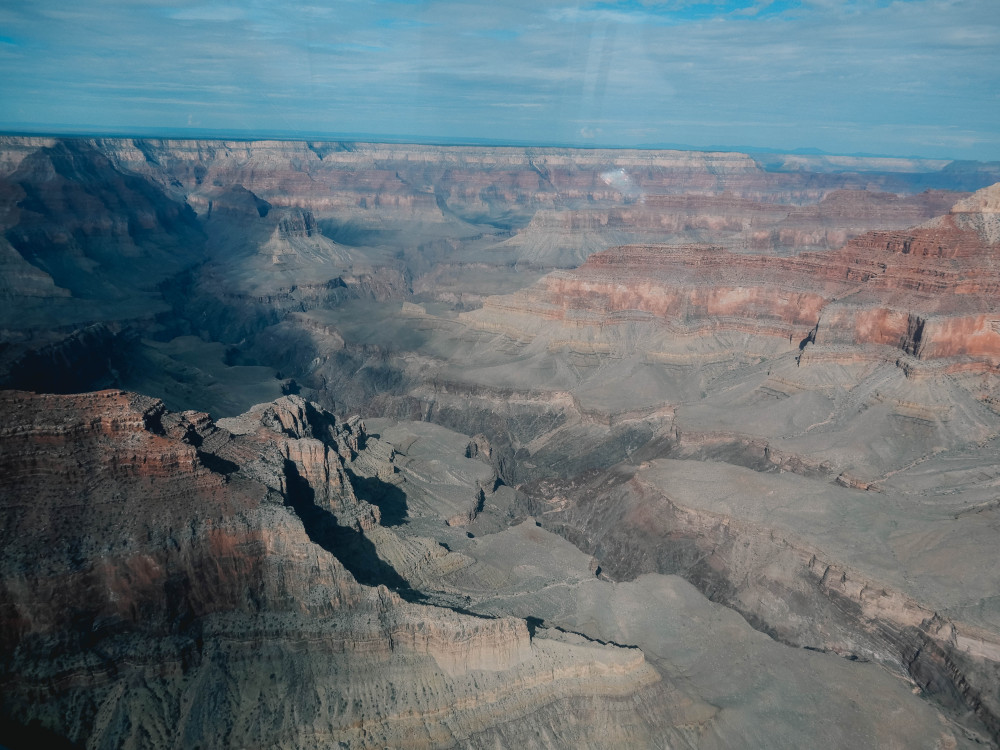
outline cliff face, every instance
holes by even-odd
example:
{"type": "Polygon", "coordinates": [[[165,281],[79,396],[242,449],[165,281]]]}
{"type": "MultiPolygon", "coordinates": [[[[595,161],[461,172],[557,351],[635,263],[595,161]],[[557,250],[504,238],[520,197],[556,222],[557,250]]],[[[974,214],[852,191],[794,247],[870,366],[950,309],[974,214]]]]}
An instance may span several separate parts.
{"type": "MultiPolygon", "coordinates": [[[[491,204],[577,200],[618,200],[652,194],[717,194],[729,190],[735,197],[796,204],[814,202],[836,189],[918,192],[936,180],[954,179],[942,163],[918,165],[858,159],[855,172],[848,167],[834,171],[802,169],[767,171],[752,157],[740,153],[661,150],[528,148],[510,147],[446,147],[345,142],[220,141],[144,139],[97,139],[89,141],[128,171],[151,175],[167,173],[189,190],[214,183],[239,184],[270,201],[270,195],[301,196],[297,199],[315,201],[313,207],[332,206],[307,185],[328,184],[333,194],[350,185],[365,191],[347,205],[365,209],[377,194],[380,207],[388,212],[418,210],[426,206],[414,192],[429,192],[430,199],[441,196],[466,210],[488,209],[491,204]]],[[[939,188],[968,191],[968,178],[960,185],[940,183],[939,188]]],[[[986,185],[990,172],[976,177],[986,185]]]]}
{"type": "MultiPolygon", "coordinates": [[[[995,185],[957,203],[948,214],[908,230],[868,232],[830,253],[804,252],[792,257],[734,253],[716,245],[628,245],[593,254],[578,270],[552,272],[524,291],[488,299],[481,309],[460,316],[471,328],[518,342],[519,351],[585,372],[570,393],[610,413],[624,399],[651,404],[639,414],[662,419],[653,437],[606,470],[567,472],[563,481],[546,478],[521,485],[545,525],[596,556],[605,574],[622,581],[650,572],[681,574],[710,598],[736,608],[755,626],[784,642],[880,663],[898,672],[958,716],[973,716],[984,736],[998,736],[998,611],[989,603],[997,584],[992,565],[998,367],[996,197],[995,185]],[[630,375],[601,381],[600,368],[609,362],[630,375]],[[649,383],[658,374],[667,385],[649,383]]],[[[547,435],[531,442],[520,465],[545,455],[547,435]]]]}
{"type": "Polygon", "coordinates": [[[668,236],[676,244],[711,241],[734,252],[753,252],[785,255],[811,249],[835,249],[874,226],[903,229],[949,210],[957,194],[945,191],[928,191],[910,196],[846,189],[832,191],[817,203],[804,206],[789,206],[759,198],[748,198],[734,192],[683,194],[645,193],[621,207],[601,208],[583,207],[570,211],[549,209],[536,211],[530,223],[495,250],[517,257],[519,263],[567,268],[579,266],[592,253],[617,245],[649,243],[668,236]]]}
{"type": "MultiPolygon", "coordinates": [[[[883,673],[773,644],[668,579],[646,581],[648,601],[610,583],[583,554],[528,521],[504,532],[497,506],[517,501],[479,460],[493,450],[481,435],[472,441],[428,424],[379,424],[385,439],[371,435],[358,418],[342,421],[297,397],[286,397],[216,423],[202,413],[171,413],[156,399],[120,391],[54,397],[8,391],[1,393],[0,465],[8,480],[0,509],[5,556],[0,578],[0,707],[4,740],[39,741],[64,737],[85,747],[310,746],[342,743],[355,747],[491,747],[513,743],[527,747],[715,747],[751,737],[762,743],[814,741],[833,748],[866,737],[918,747],[971,747],[969,738],[945,726],[937,712],[883,673]],[[480,515],[445,521],[458,485],[478,492],[480,515]],[[724,678],[702,665],[721,653],[753,664],[724,678]],[[413,527],[396,534],[392,495],[403,489],[413,527]],[[859,709],[856,696],[869,694],[876,705],[894,706],[888,720],[859,709]],[[654,663],[637,647],[612,645],[625,637],[654,649],[654,663]],[[795,706],[796,696],[805,693],[823,709],[795,706]],[[448,547],[418,535],[420,528],[447,538],[448,547]],[[817,728],[830,720],[842,728],[821,737],[817,728]]],[[[618,575],[620,558],[602,555],[602,564],[618,575]]],[[[633,514],[639,508],[626,503],[602,510],[633,514]]],[[[968,649],[970,632],[957,634],[968,649]]]]}
{"type": "Polygon", "coordinates": [[[819,347],[889,347],[924,361],[943,359],[988,369],[1000,363],[1000,334],[993,328],[997,320],[994,299],[1000,285],[996,261],[1000,248],[990,230],[997,211],[988,206],[997,186],[982,191],[960,209],[928,225],[906,232],[870,232],[849,242],[842,250],[829,253],[806,252],[792,258],[731,253],[717,246],[627,246],[597,253],[576,271],[552,273],[530,288],[509,297],[486,299],[482,310],[462,315],[473,326],[521,337],[543,336],[571,346],[613,346],[615,335],[605,331],[632,324],[658,326],[680,337],[733,331],[783,341],[787,348],[805,348],[804,360],[819,347]]]}
{"type": "Polygon", "coordinates": [[[33,265],[48,274],[58,287],[86,299],[120,299],[136,295],[133,287],[149,292],[153,284],[193,262],[202,243],[192,207],[167,195],[164,191],[139,176],[118,170],[104,153],[85,145],[56,142],[25,156],[3,181],[4,205],[2,227],[6,241],[33,265]]]}
{"type": "MultiPolygon", "coordinates": [[[[707,243],[736,252],[786,255],[808,249],[831,249],[870,228],[901,229],[939,214],[968,184],[938,164],[874,163],[869,171],[769,171],[745,154],[656,151],[446,147],[346,143],[22,138],[0,136],[0,298],[6,300],[0,378],[10,388],[24,383],[7,367],[98,322],[129,331],[128,369],[113,361],[100,371],[67,378],[61,390],[123,386],[171,394],[171,405],[236,412],[271,395],[260,380],[233,399],[208,398],[204,384],[232,362],[267,364],[317,388],[346,374],[321,372],[326,342],[315,340],[301,314],[340,309],[359,302],[397,303],[414,298],[448,312],[478,307],[485,298],[525,288],[551,268],[574,268],[593,253],[624,245],[707,243]],[[240,351],[197,375],[189,372],[185,335],[218,342],[240,351]],[[176,342],[175,351],[148,342],[176,342]]],[[[371,396],[362,383],[337,389],[358,408],[371,396]]]]}
{"type": "Polygon", "coordinates": [[[890,497],[869,500],[861,493],[812,479],[789,479],[719,464],[664,459],[579,478],[572,483],[540,482],[527,488],[536,513],[545,515],[546,525],[596,555],[605,574],[623,581],[651,571],[681,574],[713,600],[733,607],[760,629],[784,643],[836,653],[854,660],[875,661],[912,681],[918,691],[942,705],[956,717],[977,717],[986,736],[996,737],[1000,724],[1000,641],[996,629],[996,612],[977,606],[996,586],[995,576],[980,569],[992,543],[984,527],[990,519],[954,518],[943,509],[930,510],[890,497]],[[933,556],[933,574],[918,559],[933,556]],[[977,618],[973,623],[960,620],[962,612],[977,618]],[[920,538],[925,548],[910,546],[920,538]]]}
{"type": "MultiPolygon", "coordinates": [[[[344,423],[296,398],[284,398],[217,427],[204,414],[167,412],[157,400],[116,390],[76,396],[37,396],[21,392],[3,392],[0,458],[4,475],[0,643],[3,715],[28,728],[32,722],[89,747],[227,745],[289,747],[345,741],[355,746],[435,747],[489,734],[508,722],[535,716],[544,724],[582,699],[599,713],[630,695],[654,695],[659,678],[636,651],[531,638],[524,620],[474,617],[406,601],[384,585],[362,586],[345,566],[409,593],[374,554],[363,534],[379,525],[380,510],[355,496],[344,467],[364,452],[367,437],[360,421],[344,423]]],[[[619,725],[623,742],[670,729],[653,717],[632,716],[619,725]]],[[[610,747],[615,738],[581,728],[576,736],[584,747],[610,747]]]]}
{"type": "Polygon", "coordinates": [[[121,390],[62,397],[9,393],[3,397],[0,601],[0,718],[55,731],[93,747],[161,745],[543,746],[554,737],[570,746],[857,746],[878,736],[884,745],[943,747],[997,735],[995,524],[999,395],[997,187],[966,194],[995,178],[991,168],[846,160],[761,163],[741,154],[379,146],[374,144],[0,138],[0,381],[10,387],[70,392],[115,386],[160,395],[168,405],[121,390]],[[299,392],[339,413],[423,421],[419,426],[383,421],[376,434],[311,405],[299,392]],[[880,663],[909,682],[824,654],[788,649],[749,629],[748,622],[785,643],[880,663]],[[527,511],[592,555],[591,560],[525,518],[527,511]],[[743,615],[720,613],[674,574],[743,615]],[[938,708],[966,729],[942,735],[938,708]]]}

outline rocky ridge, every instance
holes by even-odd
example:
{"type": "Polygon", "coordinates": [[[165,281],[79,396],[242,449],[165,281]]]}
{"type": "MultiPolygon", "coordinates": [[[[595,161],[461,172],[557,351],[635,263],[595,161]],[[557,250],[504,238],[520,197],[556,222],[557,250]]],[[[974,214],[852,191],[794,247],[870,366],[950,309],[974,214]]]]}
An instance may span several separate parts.
{"type": "MultiPolygon", "coordinates": [[[[729,253],[724,248],[693,245],[671,246],[626,246],[593,254],[579,270],[551,273],[534,286],[512,296],[486,299],[481,310],[461,314],[470,325],[526,340],[542,334],[550,347],[568,346],[583,351],[621,351],[623,336],[616,332],[633,325],[659,325],[684,342],[694,337],[709,341],[719,333],[745,334],[763,340],[757,348],[774,353],[800,348],[806,358],[825,348],[853,347],[852,351],[872,351],[869,346],[888,347],[923,361],[951,358],[960,367],[994,368],[1000,361],[1000,342],[993,298],[1000,285],[996,272],[998,245],[991,232],[996,210],[988,207],[998,186],[983,190],[938,221],[908,232],[871,232],[851,241],[841,250],[831,253],[802,253],[793,258],[729,253]]],[[[671,353],[651,351],[646,356],[670,358],[671,353]]]]}
{"type": "Polygon", "coordinates": [[[585,746],[600,747],[677,731],[628,707],[634,696],[655,696],[659,677],[638,652],[541,633],[532,638],[523,619],[474,617],[405,600],[410,590],[380,560],[363,535],[379,526],[380,510],[355,496],[347,472],[371,440],[358,420],[343,423],[292,396],[216,426],[205,414],[167,412],[157,400],[115,390],[76,396],[41,396],[4,391],[0,451],[5,481],[3,536],[5,555],[2,595],[3,713],[26,726],[32,722],[89,747],[225,745],[291,747],[342,741],[358,747],[480,746],[510,722],[564,712],[583,699],[591,711],[613,711],[620,736],[608,737],[579,727],[573,735],[585,746]],[[357,583],[380,577],[399,591],[357,583]]]}
{"type": "Polygon", "coordinates": [[[989,599],[997,581],[976,568],[991,543],[978,523],[953,524],[945,515],[930,518],[901,502],[871,510],[855,491],[804,479],[793,482],[743,469],[690,461],[660,460],[634,467],[623,466],[569,483],[541,482],[527,490],[546,525],[596,556],[606,576],[625,581],[650,571],[683,575],[713,600],[732,606],[758,628],[787,644],[837,653],[853,660],[875,661],[913,681],[916,689],[941,703],[956,715],[981,721],[983,741],[996,736],[1000,689],[1000,646],[995,615],[979,609],[974,623],[955,618],[969,600],[989,599]],[[937,569],[933,578],[917,560],[922,554],[935,555],[940,549],[960,549],[969,555],[965,569],[937,569]],[[904,550],[915,536],[934,547],[935,552],[904,550]]]}
{"type": "Polygon", "coordinates": [[[882,672],[852,669],[837,658],[786,649],[699,601],[676,580],[649,578],[646,607],[618,624],[590,609],[619,596],[639,601],[607,581],[581,553],[528,520],[506,530],[501,507],[517,505],[477,455],[492,450],[482,436],[471,440],[429,424],[378,421],[378,438],[358,418],[342,421],[298,397],[284,397],[218,423],[197,412],[168,412],[157,399],[114,390],[61,397],[3,391],[0,461],[11,481],[2,499],[4,559],[0,606],[4,732],[18,726],[24,742],[60,736],[87,747],[213,746],[490,747],[512,743],[528,746],[719,748],[747,738],[781,747],[817,737],[824,715],[842,726],[828,737],[832,745],[878,735],[888,746],[971,747],[971,738],[882,672]],[[693,649],[703,660],[716,648],[771,664],[767,670],[737,668],[726,680],[690,662],[693,649]],[[481,514],[464,527],[445,518],[457,488],[480,495],[481,514]],[[894,717],[877,725],[842,694],[861,690],[893,709],[894,717]],[[776,715],[768,691],[787,691],[788,715],[776,715]],[[405,525],[393,517],[392,490],[406,495],[405,525]],[[611,638],[626,633],[654,652],[653,662],[640,649],[611,638]],[[714,636],[704,643],[685,617],[703,621],[714,636]],[[791,707],[802,692],[822,703],[791,707]]]}
{"type": "MultiPolygon", "coordinates": [[[[50,645],[96,614],[71,595],[74,617],[17,652],[51,677],[51,653],[79,653],[107,665],[144,663],[143,694],[117,711],[101,691],[112,677],[80,677],[88,686],[51,704],[77,728],[92,720],[109,744],[184,720],[186,736],[311,745],[350,729],[352,743],[392,744],[391,729],[373,708],[397,697],[416,712],[394,717],[432,744],[535,744],[549,730],[582,746],[642,742],[655,731],[635,713],[656,705],[659,735],[680,746],[805,746],[825,737],[831,746],[951,744],[996,738],[994,568],[997,406],[995,306],[996,188],[968,195],[923,188],[975,189],[992,180],[989,166],[836,162],[810,172],[807,163],[765,164],[739,155],[392,147],[355,144],[6,139],[1,150],[0,208],[7,325],[0,348],[0,380],[8,386],[79,390],[123,384],[230,420],[163,414],[101,438],[119,467],[136,463],[109,446],[137,430],[168,440],[150,453],[148,487],[181,481],[179,514],[153,503],[153,530],[112,533],[100,514],[93,534],[156,564],[115,584],[144,602],[130,621],[109,597],[111,637],[98,624],[50,645]],[[639,646],[660,680],[611,700],[532,680],[523,645],[557,663],[577,646],[624,655],[587,638],[639,646]],[[261,683],[261,652],[280,668],[301,644],[330,644],[328,625],[368,643],[317,659],[278,686],[304,714],[274,711],[230,731],[193,707],[214,683],[241,686],[208,705],[239,718],[261,683]],[[514,723],[488,718],[507,698],[472,709],[480,675],[460,677],[462,665],[495,663],[532,696],[563,695],[540,708],[513,707],[514,723]],[[681,636],[686,618],[716,619],[694,589],[664,572],[676,573],[782,642],[819,650],[785,649],[737,620],[712,633],[718,653],[681,636]],[[253,497],[213,518],[226,532],[215,549],[185,497],[226,498],[235,487],[253,497]],[[878,726],[840,699],[862,684],[873,688],[864,705],[909,706],[901,722],[878,726]],[[356,422],[333,421],[296,398],[250,407],[298,391],[335,411],[380,416],[376,439],[356,422]],[[540,546],[570,554],[554,535],[522,519],[529,513],[595,556],[552,569],[540,546]],[[391,675],[366,693],[303,689],[368,672],[391,675]],[[847,666],[868,659],[905,677],[894,692],[870,663],[863,681],[847,666]],[[433,663],[434,699],[405,681],[433,663]],[[576,712],[591,712],[617,735],[588,734],[576,712]],[[658,628],[679,599],[693,605],[669,632],[658,628]],[[115,264],[121,256],[146,269],[138,285],[115,264]],[[162,661],[148,656],[147,613],[157,634],[162,661]],[[222,583],[184,598],[193,575],[222,583]],[[192,660],[209,632],[211,671],[192,660]],[[409,618],[439,616],[425,635],[415,635],[409,618]],[[516,571],[503,563],[507,544],[525,555],[516,571]],[[153,663],[182,665],[163,683],[153,663]],[[429,716],[456,716],[445,733],[429,716]],[[134,730],[127,716],[153,717],[134,730]]],[[[52,527],[62,570],[111,555],[68,522],[52,527]]],[[[63,448],[83,467],[92,435],[74,428],[63,448]]],[[[35,530],[72,513],[41,508],[24,525],[35,530]]],[[[148,486],[110,473],[119,500],[148,486]]],[[[107,598],[101,576],[81,584],[97,603],[107,598]]],[[[44,464],[24,473],[26,486],[47,476],[44,464]]],[[[25,608],[42,622],[48,616],[41,598],[25,608]]]]}

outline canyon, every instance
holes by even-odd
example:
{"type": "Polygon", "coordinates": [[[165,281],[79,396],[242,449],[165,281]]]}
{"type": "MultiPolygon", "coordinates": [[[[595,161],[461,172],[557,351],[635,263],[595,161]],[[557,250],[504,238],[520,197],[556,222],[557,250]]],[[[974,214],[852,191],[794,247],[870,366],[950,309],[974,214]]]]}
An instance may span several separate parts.
{"type": "Polygon", "coordinates": [[[0,576],[0,745],[56,737],[74,746],[622,747],[978,747],[1000,742],[1000,576],[997,559],[1000,410],[1000,165],[894,159],[819,159],[704,152],[413,146],[357,143],[66,139],[0,136],[0,451],[4,561],[0,576]]]}

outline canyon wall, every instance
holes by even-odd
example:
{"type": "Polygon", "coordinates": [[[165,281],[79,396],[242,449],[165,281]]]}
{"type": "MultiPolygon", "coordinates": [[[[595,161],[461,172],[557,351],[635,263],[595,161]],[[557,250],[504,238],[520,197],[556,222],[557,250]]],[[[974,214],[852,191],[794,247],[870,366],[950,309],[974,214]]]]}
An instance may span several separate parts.
{"type": "Polygon", "coordinates": [[[749,157],[739,154],[320,143],[0,138],[0,378],[3,416],[2,718],[29,732],[51,732],[91,746],[322,744],[444,746],[692,746],[856,746],[877,735],[882,746],[955,746],[998,741],[995,540],[1000,347],[996,165],[749,157]],[[685,619],[724,620],[691,586],[731,610],[712,647],[683,636],[685,619]],[[726,688],[718,653],[754,662],[726,688]],[[879,723],[873,713],[879,695],[890,695],[898,720],[879,723]],[[679,600],[690,605],[668,633],[654,627],[679,600]],[[804,695],[829,709],[826,719],[796,702],[804,695]],[[632,624],[604,613],[610,603],[635,615],[632,624]],[[683,653],[703,653],[699,683],[683,653]],[[860,689],[865,711],[842,697],[860,689]]]}
{"type": "Polygon", "coordinates": [[[358,747],[411,747],[480,746],[536,719],[544,727],[568,712],[614,713],[616,730],[608,733],[581,725],[566,735],[588,747],[610,747],[620,742],[654,744],[685,731],[671,727],[669,718],[637,713],[631,702],[657,700],[659,677],[638,651],[530,635],[524,619],[476,617],[408,601],[412,593],[372,551],[364,535],[379,525],[380,510],[355,496],[347,472],[370,439],[359,421],[342,422],[299,399],[288,397],[216,426],[205,414],[167,412],[157,400],[117,390],[76,396],[41,396],[4,391],[0,458],[6,479],[3,502],[2,643],[3,714],[31,731],[47,730],[89,747],[226,745],[287,747],[345,742],[358,747]]]}
{"type": "Polygon", "coordinates": [[[761,349],[801,348],[805,358],[824,348],[841,347],[856,352],[888,347],[923,362],[948,358],[957,367],[991,370],[1000,362],[1000,338],[993,300],[1000,286],[996,272],[995,203],[998,187],[981,190],[957,211],[909,232],[870,232],[848,242],[842,250],[824,253],[804,252],[792,258],[731,253],[720,247],[693,245],[629,245],[593,254],[579,269],[549,274],[532,287],[510,296],[486,299],[481,309],[461,316],[469,325],[519,338],[545,337],[550,347],[566,346],[613,351],[622,337],[617,331],[633,324],[660,328],[676,339],[711,341],[710,333],[741,333],[774,341],[761,349]]]}

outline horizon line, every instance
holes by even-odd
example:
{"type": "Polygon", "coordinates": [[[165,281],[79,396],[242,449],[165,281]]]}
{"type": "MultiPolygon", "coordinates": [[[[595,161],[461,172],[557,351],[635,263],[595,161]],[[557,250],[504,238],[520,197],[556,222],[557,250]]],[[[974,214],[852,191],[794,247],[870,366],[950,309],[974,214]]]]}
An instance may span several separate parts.
{"type": "Polygon", "coordinates": [[[831,152],[813,147],[786,149],[770,146],[698,145],[671,143],[656,143],[631,145],[548,141],[531,141],[511,139],[382,134],[354,132],[341,133],[320,131],[266,130],[203,128],[145,128],[141,127],[105,128],[98,126],[80,126],[25,125],[21,126],[0,126],[0,136],[28,137],[109,138],[149,138],[175,140],[228,140],[246,142],[265,140],[299,142],[347,142],[395,145],[415,145],[449,147],[534,148],[552,148],[582,150],[650,151],[663,150],[709,153],[767,154],[775,156],[829,157],[897,160],[954,163],[1000,164],[1000,161],[862,152],[845,153],[831,152]]]}

